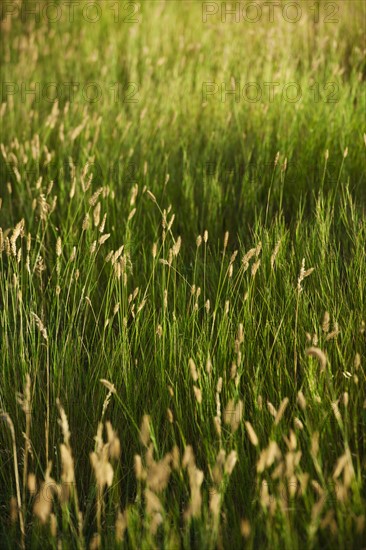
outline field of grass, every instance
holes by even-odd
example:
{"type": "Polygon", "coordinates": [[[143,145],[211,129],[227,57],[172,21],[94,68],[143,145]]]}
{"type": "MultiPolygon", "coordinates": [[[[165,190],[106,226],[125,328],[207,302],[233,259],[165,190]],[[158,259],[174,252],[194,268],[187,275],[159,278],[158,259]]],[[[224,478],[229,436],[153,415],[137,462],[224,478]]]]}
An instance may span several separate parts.
{"type": "Polygon", "coordinates": [[[81,2],[4,0],[1,7],[0,294],[0,548],[257,549],[366,549],[366,383],[366,135],[366,3],[357,0],[337,1],[217,2],[161,0],[81,2]]]}

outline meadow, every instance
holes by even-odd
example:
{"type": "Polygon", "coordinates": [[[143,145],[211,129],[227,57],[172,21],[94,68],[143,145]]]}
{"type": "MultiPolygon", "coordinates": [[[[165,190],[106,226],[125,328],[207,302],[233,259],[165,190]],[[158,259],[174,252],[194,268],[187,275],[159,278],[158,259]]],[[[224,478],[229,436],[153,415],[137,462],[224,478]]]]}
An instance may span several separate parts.
{"type": "Polygon", "coordinates": [[[0,548],[110,549],[354,549],[366,548],[366,402],[365,398],[366,328],[366,51],[365,46],[366,4],[360,0],[206,2],[185,0],[101,1],[3,0],[0,10],[1,53],[0,224],[0,548]]]}

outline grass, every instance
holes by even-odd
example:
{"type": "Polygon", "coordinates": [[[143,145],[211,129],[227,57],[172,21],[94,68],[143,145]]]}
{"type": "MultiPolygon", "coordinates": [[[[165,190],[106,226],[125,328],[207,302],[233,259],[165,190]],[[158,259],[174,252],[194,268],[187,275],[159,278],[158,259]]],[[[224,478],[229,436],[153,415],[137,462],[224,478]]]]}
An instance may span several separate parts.
{"type": "Polygon", "coordinates": [[[335,1],[337,21],[327,22],[329,3],[319,2],[319,22],[307,2],[297,2],[302,10],[299,21],[291,24],[279,12],[271,23],[261,2],[262,18],[258,23],[222,21],[221,12],[202,20],[207,3],[149,1],[136,5],[100,3],[100,18],[93,24],[77,6],[73,22],[64,14],[53,24],[43,15],[47,2],[22,2],[23,10],[38,5],[40,20],[19,11],[1,20],[1,110],[0,309],[1,407],[0,454],[1,547],[8,548],[248,548],[362,548],[365,544],[365,444],[366,232],[365,127],[364,3],[335,1]],[[300,101],[284,100],[289,82],[301,87],[300,101]],[[243,94],[250,81],[263,96],[254,103],[243,94]],[[58,103],[47,96],[58,84],[58,103]],[[103,94],[94,102],[88,101],[91,90],[103,94]],[[269,97],[266,82],[274,82],[275,95],[269,97]],[[125,20],[135,8],[138,22],[125,20]],[[224,95],[235,83],[237,96],[224,95]],[[79,83],[67,101],[71,82],[79,83]]]}

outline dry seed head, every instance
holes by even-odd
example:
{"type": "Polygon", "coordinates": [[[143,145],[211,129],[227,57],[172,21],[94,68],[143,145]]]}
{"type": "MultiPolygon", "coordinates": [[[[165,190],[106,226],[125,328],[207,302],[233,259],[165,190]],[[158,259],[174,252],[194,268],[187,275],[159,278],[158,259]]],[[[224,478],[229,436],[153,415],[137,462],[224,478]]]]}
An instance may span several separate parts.
{"type": "MultiPolygon", "coordinates": [[[[99,197],[103,191],[103,187],[101,187],[96,190],[89,200],[89,205],[92,207],[94,207],[97,203],[99,197]]],[[[84,171],[88,168],[87,164],[84,169],[84,171]]],[[[86,176],[86,173],[85,174],[86,176]]]]}
{"type": "Polygon", "coordinates": [[[123,542],[124,536],[127,526],[127,516],[126,512],[121,513],[121,510],[118,510],[117,516],[115,524],[115,540],[117,544],[121,544],[123,542]]]}
{"type": "Polygon", "coordinates": [[[238,253],[238,250],[235,250],[231,256],[230,260],[230,264],[233,264],[234,263],[238,253]]]}
{"type": "Polygon", "coordinates": [[[69,261],[72,262],[75,260],[76,256],[76,247],[74,246],[71,253],[69,261]]]}
{"type": "Polygon", "coordinates": [[[161,513],[159,512],[153,514],[152,521],[150,522],[149,531],[152,536],[155,536],[157,532],[159,525],[161,525],[163,522],[163,518],[161,513]]]}
{"type": "Polygon", "coordinates": [[[226,453],[224,449],[220,449],[219,453],[218,453],[216,458],[216,462],[212,470],[212,476],[213,480],[216,485],[220,485],[223,479],[223,471],[225,463],[226,457],[226,453]]]}
{"type": "Polygon", "coordinates": [[[212,514],[215,518],[218,518],[220,513],[221,497],[220,493],[214,492],[210,494],[210,498],[209,507],[212,514]]]}
{"type": "Polygon", "coordinates": [[[191,499],[188,511],[186,516],[195,518],[200,516],[201,514],[202,499],[201,492],[201,486],[203,482],[204,478],[204,473],[195,466],[188,469],[191,493],[191,499]]]}
{"type": "Polygon", "coordinates": [[[253,428],[252,424],[248,421],[246,421],[245,424],[248,434],[249,438],[251,442],[254,446],[258,446],[259,442],[257,435],[253,428]]]}
{"type": "Polygon", "coordinates": [[[33,496],[36,493],[37,489],[37,482],[36,477],[34,473],[30,473],[28,476],[27,485],[29,493],[33,496]]]}
{"type": "Polygon", "coordinates": [[[270,468],[275,461],[281,459],[281,453],[279,447],[275,441],[271,441],[266,449],[262,450],[257,464],[257,472],[259,473],[263,472],[266,468],[270,468]]]}
{"type": "Polygon", "coordinates": [[[97,452],[91,452],[90,457],[91,464],[93,468],[97,483],[98,487],[102,490],[105,486],[110,487],[112,486],[114,472],[112,467],[108,460],[107,456],[105,452],[103,452],[104,449],[104,445],[102,441],[101,449],[97,452]]]}
{"type": "Polygon", "coordinates": [[[251,532],[251,528],[249,520],[245,519],[244,518],[241,522],[240,527],[242,536],[247,540],[249,537],[251,532]]]}
{"type": "Polygon", "coordinates": [[[94,226],[97,227],[99,226],[100,222],[101,207],[101,203],[99,202],[98,202],[93,211],[93,216],[94,226]]]}
{"type": "Polygon", "coordinates": [[[89,550],[99,550],[101,547],[101,537],[99,533],[94,533],[91,538],[90,544],[89,546],[89,550]]]}
{"type": "Polygon", "coordinates": [[[280,248],[281,243],[281,239],[279,239],[276,244],[272,254],[271,257],[270,264],[271,262],[271,268],[274,269],[275,262],[280,248]]]}
{"type": "Polygon", "coordinates": [[[167,418],[169,422],[169,423],[173,424],[174,420],[174,416],[170,408],[168,408],[167,411],[167,418]]]}
{"type": "Polygon", "coordinates": [[[333,325],[333,331],[326,335],[326,341],[329,341],[336,338],[339,334],[339,327],[337,322],[335,321],[333,325]]]}
{"type": "Polygon", "coordinates": [[[150,190],[146,190],[146,192],[149,198],[155,203],[157,203],[157,201],[155,196],[150,190]]]}
{"type": "Polygon", "coordinates": [[[256,248],[252,248],[243,256],[242,260],[242,264],[246,267],[250,260],[255,256],[256,252],[256,248]]]}
{"type": "Polygon", "coordinates": [[[275,425],[278,425],[280,421],[289,402],[289,400],[286,396],[281,403],[275,418],[275,425]]]}
{"type": "Polygon", "coordinates": [[[36,323],[37,327],[45,340],[48,341],[47,331],[44,325],[39,317],[33,312],[31,312],[32,317],[34,318],[36,323]]]}
{"type": "Polygon", "coordinates": [[[113,252],[111,262],[113,266],[114,266],[117,261],[120,257],[123,252],[124,248],[124,245],[123,245],[115,252],[113,252]]]}
{"type": "Polygon", "coordinates": [[[220,417],[216,416],[214,418],[214,423],[216,431],[219,437],[221,436],[221,421],[220,417]]]}
{"type": "Polygon", "coordinates": [[[27,238],[27,242],[26,249],[28,253],[30,252],[31,248],[31,235],[32,234],[28,233],[27,238]]]}
{"type": "Polygon", "coordinates": [[[179,236],[176,241],[172,248],[173,256],[175,256],[176,257],[179,253],[181,246],[181,237],[179,236]]]}
{"type": "Polygon", "coordinates": [[[302,290],[301,284],[304,278],[305,268],[305,258],[303,258],[301,267],[297,285],[298,292],[301,292],[302,290]]]}
{"type": "Polygon", "coordinates": [[[196,239],[196,244],[197,248],[201,246],[202,242],[202,237],[199,235],[196,239]]]}
{"type": "Polygon", "coordinates": [[[100,381],[108,390],[111,394],[115,394],[116,392],[115,386],[112,383],[105,379],[100,379],[100,381]]]}
{"type": "Polygon", "coordinates": [[[171,219],[168,224],[167,231],[170,231],[175,219],[175,214],[173,214],[171,218],[171,219]]]}
{"type": "Polygon", "coordinates": [[[168,453],[163,459],[156,463],[153,458],[147,456],[148,465],[147,466],[147,486],[155,493],[159,493],[165,490],[168,484],[171,472],[171,466],[170,468],[171,459],[171,455],[168,453]]]}
{"type": "Polygon", "coordinates": [[[342,422],[342,417],[340,413],[338,405],[338,401],[334,401],[336,402],[331,403],[331,406],[334,414],[339,424],[343,423],[342,422]]]}
{"type": "Polygon", "coordinates": [[[268,401],[267,404],[268,409],[271,415],[272,415],[275,419],[277,415],[277,411],[271,402],[268,401]]]}
{"type": "Polygon", "coordinates": [[[202,402],[202,393],[200,389],[196,386],[193,386],[193,388],[196,400],[197,400],[198,404],[201,404],[202,402]]]}
{"type": "Polygon", "coordinates": [[[189,367],[191,376],[194,382],[198,382],[197,381],[199,377],[196,366],[192,358],[190,358],[188,364],[189,362],[189,367]]]}
{"type": "Polygon", "coordinates": [[[161,503],[159,499],[155,494],[154,492],[147,488],[146,487],[145,492],[146,512],[148,516],[150,516],[157,512],[159,512],[163,511],[163,509],[161,503]]]}
{"type": "Polygon", "coordinates": [[[5,240],[5,248],[6,254],[9,258],[11,256],[12,252],[10,241],[9,237],[6,237],[5,240]]]}
{"type": "Polygon", "coordinates": [[[297,417],[295,417],[294,420],[294,424],[295,428],[297,428],[301,430],[303,430],[304,426],[300,419],[297,417]]]}
{"type": "Polygon", "coordinates": [[[306,352],[307,355],[310,356],[317,358],[320,364],[320,372],[324,371],[326,367],[327,361],[325,353],[319,348],[318,348],[314,346],[307,349],[306,352]]]}
{"type": "Polygon", "coordinates": [[[70,446],[70,439],[71,433],[70,435],[69,425],[66,413],[61,404],[59,399],[57,398],[56,402],[59,412],[60,417],[58,421],[59,424],[61,428],[64,442],[66,446],[70,446]]]}
{"type": "Polygon", "coordinates": [[[99,227],[99,232],[102,233],[104,232],[106,222],[107,214],[106,212],[103,217],[102,221],[99,227]]]}
{"type": "Polygon", "coordinates": [[[255,277],[256,274],[261,262],[260,258],[259,260],[258,260],[254,263],[252,267],[251,272],[252,277],[255,277]]]}
{"type": "Polygon", "coordinates": [[[134,208],[129,214],[127,220],[128,223],[134,216],[136,212],[136,208],[134,208]]]}
{"type": "Polygon", "coordinates": [[[86,213],[82,224],[82,230],[85,231],[89,229],[90,225],[90,217],[89,213],[86,213]]]}
{"type": "Polygon", "coordinates": [[[94,240],[90,247],[90,254],[94,254],[94,253],[96,249],[97,243],[96,239],[95,242],[94,240]]]}
{"type": "Polygon", "coordinates": [[[44,493],[49,493],[48,488],[46,484],[42,483],[40,490],[36,498],[33,508],[33,512],[35,516],[37,516],[41,523],[44,524],[46,523],[50,515],[52,508],[52,502],[51,498],[44,498],[44,493]]]}
{"type": "Polygon", "coordinates": [[[324,333],[328,333],[329,332],[330,322],[330,316],[328,311],[327,310],[324,314],[324,316],[322,324],[322,329],[324,333]]]}
{"type": "Polygon", "coordinates": [[[56,243],[56,254],[58,257],[61,256],[62,252],[62,242],[60,237],[58,237],[56,243]]]}
{"type": "Polygon", "coordinates": [[[98,243],[101,246],[102,245],[109,239],[110,235],[111,234],[106,234],[104,235],[103,235],[99,238],[98,243]]]}
{"type": "Polygon", "coordinates": [[[144,415],[142,421],[140,432],[140,440],[145,447],[147,447],[150,441],[150,418],[148,415],[144,415]]]}
{"type": "Polygon", "coordinates": [[[208,232],[206,229],[204,232],[203,239],[205,244],[207,243],[208,239],[208,232]]]}
{"type": "Polygon", "coordinates": [[[50,498],[60,493],[59,492],[59,488],[56,483],[55,480],[50,477],[50,473],[52,465],[51,461],[48,465],[45,475],[45,479],[42,483],[40,487],[39,491],[35,499],[33,508],[33,512],[44,525],[47,521],[52,511],[53,498],[50,498]]]}
{"type": "Polygon", "coordinates": [[[187,468],[195,466],[195,459],[193,449],[191,445],[187,445],[185,448],[184,455],[183,454],[182,464],[183,468],[187,468]]]}
{"type": "Polygon", "coordinates": [[[234,399],[230,399],[225,409],[224,414],[224,420],[225,424],[230,425],[232,432],[235,433],[239,426],[243,415],[243,403],[240,399],[236,405],[234,399]]]}
{"type": "Polygon", "coordinates": [[[132,188],[131,192],[130,205],[130,206],[134,206],[135,204],[138,193],[138,184],[135,184],[132,188]]]}
{"type": "Polygon", "coordinates": [[[142,462],[141,456],[136,454],[135,456],[134,454],[134,466],[135,476],[138,481],[142,481],[142,480],[146,479],[146,472],[143,467],[142,462]]]}
{"type": "Polygon", "coordinates": [[[121,453],[120,442],[116,432],[109,421],[107,421],[106,424],[107,436],[109,448],[109,457],[113,459],[117,459],[119,458],[121,453]]]}
{"type": "Polygon", "coordinates": [[[207,374],[211,374],[212,370],[212,363],[210,358],[208,355],[206,363],[206,370],[207,374]]]}
{"type": "Polygon", "coordinates": [[[339,458],[338,458],[333,474],[333,479],[337,479],[341,474],[346,466],[346,465],[348,461],[348,457],[346,453],[339,458]]]}
{"type": "MultiPolygon", "coordinates": [[[[61,462],[62,466],[62,470],[61,479],[68,489],[71,484],[75,482],[74,469],[74,463],[70,447],[61,442],[60,446],[61,462]]],[[[65,497],[68,498],[68,495],[65,497]]]]}
{"type": "Polygon", "coordinates": [[[233,451],[231,451],[226,460],[225,465],[225,473],[229,474],[230,476],[235,466],[238,459],[237,453],[234,449],[233,451]]]}
{"type": "Polygon", "coordinates": [[[228,244],[229,237],[229,233],[230,232],[226,231],[224,237],[224,246],[223,244],[224,251],[226,251],[228,244]]]}

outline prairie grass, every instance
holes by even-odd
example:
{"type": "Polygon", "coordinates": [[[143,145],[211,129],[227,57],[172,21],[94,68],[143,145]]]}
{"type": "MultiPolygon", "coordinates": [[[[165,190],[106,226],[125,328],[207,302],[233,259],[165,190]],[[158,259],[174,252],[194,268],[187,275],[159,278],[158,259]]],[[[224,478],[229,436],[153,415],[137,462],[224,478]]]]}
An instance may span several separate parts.
{"type": "Polygon", "coordinates": [[[75,19],[55,22],[16,17],[1,18],[1,29],[0,298],[1,417],[0,438],[0,546],[6,548],[250,548],[362,548],[365,543],[365,421],[366,267],[365,90],[364,3],[334,2],[339,8],[337,24],[314,23],[308,2],[300,2],[304,13],[299,22],[223,23],[219,14],[202,23],[203,2],[142,2],[137,24],[115,23],[115,12],[101,3],[101,19],[92,24],[76,12],[75,19]],[[233,78],[244,82],[297,82],[304,93],[299,103],[285,102],[277,92],[272,101],[220,101],[220,93],[203,100],[202,87],[206,81],[230,86],[233,78]],[[72,82],[100,84],[104,95],[94,103],[85,100],[80,87],[73,100],[48,101],[42,94],[21,94],[21,85],[72,82]],[[110,87],[117,82],[125,89],[132,82],[138,87],[138,102],[116,101],[110,87]],[[316,81],[324,92],[325,83],[337,83],[337,103],[313,99],[316,81]],[[19,84],[19,91],[6,95],[8,83],[19,84]]]}

